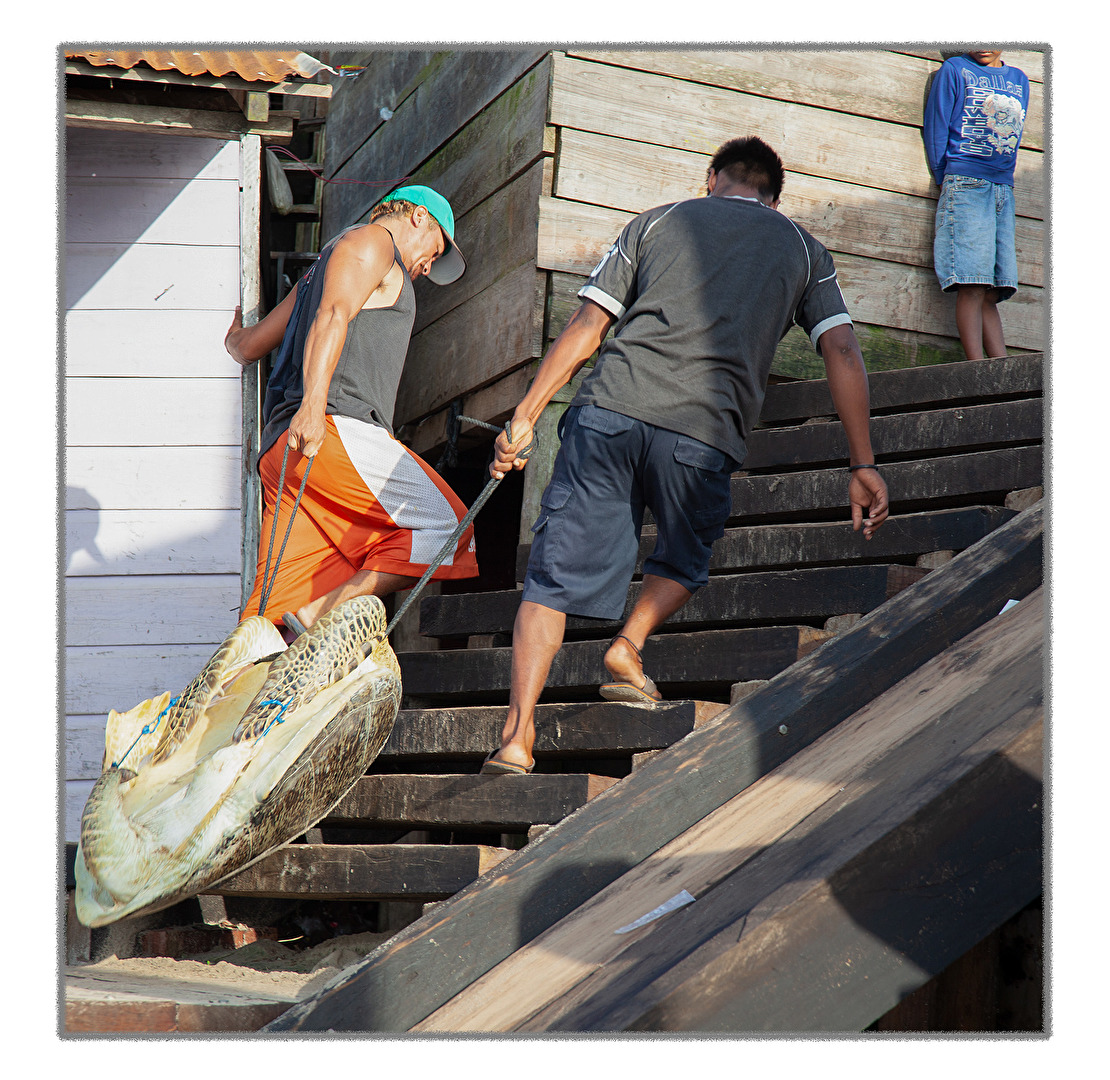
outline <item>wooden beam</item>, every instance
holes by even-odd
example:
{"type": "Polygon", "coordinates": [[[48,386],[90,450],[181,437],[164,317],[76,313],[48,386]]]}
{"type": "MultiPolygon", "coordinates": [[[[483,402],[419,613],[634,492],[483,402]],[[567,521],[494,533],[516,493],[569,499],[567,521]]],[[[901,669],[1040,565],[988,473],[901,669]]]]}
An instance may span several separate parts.
{"type": "Polygon", "coordinates": [[[287,115],[272,117],[265,123],[253,123],[239,113],[181,109],[66,99],[65,124],[72,127],[116,131],[147,131],[205,138],[236,139],[246,135],[264,136],[271,141],[288,141],[292,135],[292,118],[287,115]]]}
{"type": "Polygon", "coordinates": [[[499,863],[510,851],[478,845],[393,844],[365,845],[300,844],[287,846],[229,878],[210,891],[216,895],[285,898],[431,901],[451,896],[499,863]]]}
{"type": "MultiPolygon", "coordinates": [[[[1012,611],[963,639],[688,830],[458,995],[415,1030],[610,1030],[645,1026],[644,1017],[681,988],[687,991],[684,1031],[704,1030],[702,1016],[692,1016],[692,983],[700,985],[702,1011],[737,1012],[713,995],[720,958],[792,910],[797,911],[851,874],[862,892],[845,917],[866,910],[879,921],[861,920],[855,934],[871,943],[834,941],[818,947],[810,934],[801,946],[792,933],[767,938],[767,982],[776,992],[777,1013],[762,1010],[772,1027],[819,1031],[851,1017],[857,1032],[884,1010],[869,988],[891,939],[876,932],[898,925],[913,961],[954,947],[950,933],[936,935],[936,923],[967,917],[972,886],[1002,867],[1012,870],[1017,849],[1026,859],[1040,847],[1035,820],[996,833],[997,865],[984,850],[971,814],[943,835],[928,810],[942,799],[951,818],[953,793],[982,764],[1039,721],[1043,711],[1042,662],[1044,605],[1042,589],[1012,611]],[[914,859],[939,868],[928,883],[915,882],[893,900],[884,886],[891,873],[879,854],[892,855],[890,838],[917,830],[914,859]],[[624,935],[613,932],[673,896],[681,884],[697,903],[624,935]],[[840,962],[834,984],[818,979],[812,956],[831,951],[840,962]],[[935,850],[947,842],[968,882],[935,850]],[[802,1020],[798,1003],[823,1010],[802,1020]]],[[[757,999],[762,986],[747,984],[744,990],[757,999]]],[[[891,860],[905,864],[905,845],[891,860]]],[[[997,890],[989,906],[997,916],[997,890]]],[[[1027,818],[1030,801],[1018,802],[1027,818]]]]}
{"type": "MultiPolygon", "coordinates": [[[[868,612],[918,580],[928,571],[914,567],[882,565],[848,566],[713,576],[680,611],[666,621],[667,630],[677,627],[688,629],[728,626],[735,628],[749,623],[824,620],[833,615],[868,612]]],[[[429,597],[421,602],[420,631],[424,636],[443,637],[511,632],[522,594],[517,589],[478,594],[429,597]]],[[[567,631],[607,637],[625,621],[640,596],[641,585],[631,586],[625,612],[618,621],[567,617],[567,631]]]]}
{"type": "MultiPolygon", "coordinates": [[[[869,374],[870,407],[873,416],[896,410],[926,409],[941,404],[956,406],[1023,396],[1040,396],[1043,392],[1043,354],[1031,354],[874,373],[869,374]]],[[[826,379],[768,385],[760,416],[761,424],[780,424],[822,415],[834,416],[835,412],[826,379]]]]}
{"type": "MultiPolygon", "coordinates": [[[[778,568],[798,569],[810,565],[862,559],[859,536],[848,523],[820,523],[741,526],[727,529],[724,536],[714,544],[710,565],[711,573],[764,570],[778,568]]],[[[917,556],[937,551],[960,551],[981,539],[1013,517],[1017,511],[998,506],[974,506],[961,509],[927,511],[892,515],[866,546],[865,556],[876,561],[917,556]]],[[[644,527],[635,573],[641,574],[644,559],[650,555],[656,543],[655,527],[644,527]]],[[[517,567],[518,581],[522,581],[531,545],[522,545],[518,550],[517,567]]]]}
{"type": "MultiPolygon", "coordinates": [[[[606,755],[661,748],[678,741],[721,710],[721,705],[686,700],[668,702],[650,711],[610,702],[541,704],[537,707],[535,754],[538,760],[558,755],[606,755]]],[[[481,760],[497,743],[506,718],[506,706],[477,706],[428,709],[401,709],[379,759],[384,763],[400,760],[460,759],[481,760]]]]}
{"type": "Polygon", "coordinates": [[[354,824],[414,828],[459,828],[522,829],[537,823],[556,823],[617,782],[616,778],[576,774],[540,774],[500,777],[491,783],[489,776],[455,775],[384,774],[362,777],[322,823],[323,827],[354,824]]]}
{"type": "MultiPolygon", "coordinates": [[[[707,686],[713,686],[715,695],[734,682],[771,678],[828,639],[832,634],[802,625],[745,629],[712,630],[696,634],[658,634],[648,639],[643,651],[645,665],[665,696],[689,696],[707,686]]],[[[414,698],[439,701],[474,702],[495,694],[507,695],[510,683],[512,648],[407,652],[398,656],[406,694],[414,698]]],[[[550,669],[543,700],[567,700],[557,695],[594,696],[598,685],[609,679],[602,661],[607,641],[565,642],[550,669]]]]}
{"type": "Polygon", "coordinates": [[[325,995],[296,1004],[267,1030],[407,1031],[511,953],[533,939],[626,872],[991,617],[1011,598],[1019,599],[1040,585],[1044,510],[1038,505],[1022,514],[841,635],[665,753],[651,759],[616,786],[506,860],[487,880],[450,898],[330,984],[325,995]]]}
{"type": "MultiPolygon", "coordinates": [[[[1037,445],[891,463],[880,466],[889,489],[893,513],[921,510],[944,503],[950,507],[953,497],[986,502],[988,494],[1002,497],[1009,492],[1042,484],[1042,447],[1037,445]]],[[[734,520],[748,522],[796,517],[802,514],[847,515],[847,475],[845,469],[825,469],[773,475],[734,476],[731,481],[734,520]]]]}

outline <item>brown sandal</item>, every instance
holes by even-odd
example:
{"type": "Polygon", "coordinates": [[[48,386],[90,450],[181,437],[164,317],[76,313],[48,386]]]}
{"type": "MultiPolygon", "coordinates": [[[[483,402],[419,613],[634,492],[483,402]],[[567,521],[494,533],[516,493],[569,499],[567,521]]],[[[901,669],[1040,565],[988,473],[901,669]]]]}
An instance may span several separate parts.
{"type": "MultiPolygon", "coordinates": [[[[662,697],[652,679],[645,674],[643,684],[640,688],[626,682],[617,682],[604,684],[599,687],[599,695],[606,700],[630,703],[653,708],[662,701],[662,697]]],[[[619,638],[625,640],[635,652],[642,668],[643,660],[640,649],[622,633],[611,639],[610,645],[619,638]]]]}

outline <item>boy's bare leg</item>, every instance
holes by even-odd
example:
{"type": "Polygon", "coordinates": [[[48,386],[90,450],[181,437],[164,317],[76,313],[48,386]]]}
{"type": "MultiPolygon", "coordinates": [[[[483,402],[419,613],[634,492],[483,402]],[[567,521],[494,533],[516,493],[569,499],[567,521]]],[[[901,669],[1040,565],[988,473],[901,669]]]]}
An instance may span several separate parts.
{"type": "Polygon", "coordinates": [[[533,602],[523,601],[518,609],[513,632],[511,688],[508,713],[496,759],[526,766],[533,763],[532,751],[535,737],[534,718],[535,707],[542,692],[553,660],[561,647],[566,621],[564,613],[533,602]]]}
{"type": "Polygon", "coordinates": [[[383,598],[401,589],[410,587],[416,583],[418,578],[371,570],[364,570],[356,573],[348,581],[305,605],[294,613],[307,630],[324,614],[348,599],[358,596],[374,595],[383,598]]]}
{"type": "Polygon", "coordinates": [[[962,285],[957,287],[956,310],[956,320],[959,337],[967,359],[972,360],[984,358],[984,309],[987,290],[985,286],[968,286],[962,285]]]}
{"type": "Polygon", "coordinates": [[[1006,349],[1002,324],[998,308],[998,290],[991,289],[986,291],[984,295],[982,310],[982,332],[985,355],[990,358],[1006,356],[1006,349]]]}
{"type": "Polygon", "coordinates": [[[653,575],[645,574],[641,594],[622,630],[609,647],[604,658],[606,668],[616,681],[628,683],[638,688],[644,686],[644,672],[639,658],[629,642],[641,650],[649,636],[692,597],[693,593],[673,580],[653,575]]]}

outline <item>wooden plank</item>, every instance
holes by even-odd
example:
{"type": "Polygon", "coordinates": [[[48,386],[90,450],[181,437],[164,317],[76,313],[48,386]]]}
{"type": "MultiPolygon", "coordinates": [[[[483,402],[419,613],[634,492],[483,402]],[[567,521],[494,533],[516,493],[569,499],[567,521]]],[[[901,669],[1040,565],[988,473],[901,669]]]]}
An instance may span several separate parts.
{"type": "MultiPolygon", "coordinates": [[[[897,415],[872,417],[870,426],[872,445],[877,459],[888,460],[897,456],[993,448],[1043,440],[1044,420],[1041,399],[1035,398],[994,404],[961,406],[897,415]]],[[[787,469],[804,465],[847,464],[848,449],[841,422],[837,421],[753,431],[747,439],[747,455],[742,464],[745,470],[787,469]]]]}
{"type": "MultiPolygon", "coordinates": [[[[1041,485],[1043,480],[1041,446],[1029,446],[891,463],[881,467],[895,512],[916,511],[945,504],[950,508],[954,499],[972,499],[980,502],[999,501],[1008,492],[1041,485]]],[[[847,515],[846,470],[837,469],[745,477],[734,476],[731,481],[734,518],[752,521],[773,516],[782,519],[812,513],[847,515]]]]}
{"type": "Polygon", "coordinates": [[[66,416],[66,446],[113,446],[125,440],[129,445],[170,446],[218,445],[239,447],[241,439],[241,380],[234,371],[221,378],[152,379],[145,377],[69,377],[64,381],[68,406],[66,416]]]}
{"type": "Polygon", "coordinates": [[[97,179],[75,178],[69,180],[66,187],[65,235],[67,242],[127,242],[196,244],[210,246],[238,244],[239,187],[236,180],[210,180],[148,179],[139,184],[131,177],[97,179]]]}
{"type": "Polygon", "coordinates": [[[64,132],[65,168],[67,181],[83,178],[111,179],[118,178],[137,178],[197,180],[239,180],[238,141],[225,139],[181,139],[175,135],[146,132],[114,132],[67,127],[64,132]]]}
{"type": "MultiPolygon", "coordinates": [[[[1019,703],[1028,723],[1029,704],[1011,686],[1016,668],[1023,695],[1040,700],[1040,641],[1043,636],[1043,604],[1030,597],[1021,608],[968,636],[686,831],[486,974],[414,1029],[419,1031],[608,1030],[644,1013],[655,982],[670,982],[669,969],[683,967],[696,978],[702,966],[683,957],[705,946],[718,929],[703,921],[705,906],[716,905],[718,923],[725,912],[717,897],[728,889],[737,903],[722,920],[748,934],[775,892],[793,882],[811,889],[823,873],[844,864],[975,765],[1000,739],[983,744],[984,738],[1013,718],[999,709],[1019,703]],[[668,900],[680,885],[697,898],[697,905],[623,935],[613,931],[668,900]]],[[[784,938],[775,951],[782,968],[796,962],[792,939],[784,938]]],[[[796,1022],[795,1010],[783,1002],[780,1023],[796,1022]]],[[[861,958],[855,950],[850,954],[854,970],[861,958]]]]}
{"type": "Polygon", "coordinates": [[[246,134],[262,136],[273,142],[286,142],[292,137],[292,117],[273,113],[265,122],[250,121],[240,112],[222,112],[204,109],[186,109],[139,105],[120,102],[99,102],[66,98],[65,106],[65,123],[68,127],[127,133],[171,133],[178,137],[185,136],[209,139],[217,138],[234,139],[246,134]]]}
{"type": "MultiPolygon", "coordinates": [[[[965,405],[987,400],[999,400],[1020,396],[1040,396],[1043,392],[1043,355],[1036,354],[1028,356],[1014,356],[933,366],[927,368],[875,373],[869,375],[870,406],[873,415],[898,409],[930,408],[938,404],[965,405]]],[[[781,383],[768,386],[760,416],[761,424],[771,424],[798,421],[809,417],[836,415],[826,379],[795,383],[781,383]]]]}
{"type": "Polygon", "coordinates": [[[239,301],[239,252],[237,246],[212,247],[154,244],[66,243],[66,309],[123,308],[145,311],[168,309],[214,309],[230,312],[239,301]]]}
{"type": "MultiPolygon", "coordinates": [[[[542,704],[537,707],[535,754],[538,760],[561,754],[608,754],[662,748],[682,738],[721,707],[704,702],[668,701],[655,710],[645,710],[617,703],[601,701],[578,704],[542,704]]],[[[506,717],[506,706],[483,706],[401,710],[378,758],[384,762],[408,759],[460,758],[481,761],[498,742],[506,717]]]]}
{"type": "Polygon", "coordinates": [[[160,576],[100,577],[95,576],[67,579],[65,593],[65,641],[68,646],[96,646],[159,645],[221,642],[237,622],[240,593],[239,573],[218,576],[176,574],[160,576]]]}
{"type": "Polygon", "coordinates": [[[143,509],[239,509],[240,451],[238,447],[201,447],[80,447],[69,450],[66,456],[66,509],[118,510],[143,509]]]}
{"type": "Polygon", "coordinates": [[[461,892],[398,934],[360,966],[331,982],[326,995],[299,1002],[267,1030],[407,1031],[519,947],[532,940],[613,881],[948,647],[989,620],[1011,597],[1019,599],[1040,585],[1044,514],[1038,506],[1027,511],[889,603],[800,662],[787,676],[777,679],[643,766],[498,867],[486,882],[461,892]],[[476,933],[476,928],[495,926],[510,933],[476,933]],[[407,993],[395,994],[402,979],[407,993]]]}
{"type": "MultiPolygon", "coordinates": [[[[788,171],[779,210],[806,229],[833,251],[932,268],[936,199],[895,193],[879,193],[875,189],[788,171]]],[[[561,131],[554,196],[635,214],[665,203],[704,195],[708,156],[566,128],[561,131]]],[[[1044,226],[1040,220],[1018,217],[1015,233],[1021,282],[1039,286],[1043,284],[1044,226]]]]}
{"type": "Polygon", "coordinates": [[[98,647],[66,647],[64,655],[64,706],[67,713],[82,714],[107,713],[108,709],[126,710],[146,699],[155,697],[168,689],[176,693],[185,688],[210,659],[223,637],[210,644],[181,644],[98,647]]]}
{"type": "MultiPolygon", "coordinates": [[[[553,70],[550,119],[552,124],[712,155],[719,145],[739,132],[760,136],[778,150],[791,170],[910,195],[935,196],[936,188],[926,164],[920,130],[902,124],[878,121],[790,102],[781,102],[659,75],[574,59],[555,53],[553,70]]],[[[1044,184],[1043,153],[1019,149],[1015,181],[1015,200],[1030,217],[1044,218],[1044,184]]]]}
{"type": "MultiPolygon", "coordinates": [[[[899,122],[921,128],[927,83],[940,64],[898,52],[876,49],[853,51],[834,49],[816,51],[777,48],[738,52],[727,50],[682,50],[618,51],[570,48],[566,55],[679,77],[691,81],[882,120],[899,122]]],[[[1024,147],[1043,149],[1043,89],[1027,70],[1031,82],[1029,114],[1022,141],[1024,147]]],[[[1022,68],[1021,64],[1007,50],[1006,61],[1022,68]]]]}
{"type": "Polygon", "coordinates": [[[479,845],[396,844],[356,845],[299,844],[287,846],[230,877],[211,891],[216,895],[288,898],[431,901],[452,895],[498,864],[510,851],[479,845]]]}
{"type": "MultiPolygon", "coordinates": [[[[323,210],[322,235],[327,238],[358,219],[402,177],[410,174],[466,124],[543,58],[544,51],[533,50],[457,50],[437,53],[413,80],[413,90],[397,105],[389,122],[375,128],[372,134],[333,175],[333,179],[371,179],[381,184],[377,189],[359,184],[331,184],[323,210]]],[[[377,115],[380,102],[374,102],[371,116],[377,115]]]]}
{"type": "Polygon", "coordinates": [[[64,741],[65,775],[66,781],[79,780],[94,781],[102,772],[106,715],[74,715],[65,717],[64,741]]]}
{"type": "MultiPolygon", "coordinates": [[[[910,558],[937,551],[960,551],[978,541],[1014,517],[1017,511],[998,506],[976,506],[967,508],[894,514],[866,545],[848,523],[758,525],[726,529],[725,535],[714,544],[709,567],[712,574],[734,571],[754,571],[781,568],[798,569],[803,567],[866,559],[878,561],[910,558]]],[[[644,559],[652,553],[656,540],[655,527],[644,527],[635,573],[641,574],[644,559]]],[[[518,548],[517,579],[522,582],[531,544],[518,548]]]]}
{"type": "Polygon", "coordinates": [[[471,300],[511,271],[526,263],[534,266],[539,199],[544,192],[544,163],[540,161],[486,199],[463,217],[456,217],[456,235],[460,247],[465,253],[468,266],[466,275],[445,289],[421,277],[416,283],[417,309],[414,335],[450,311],[471,300]]]}
{"type": "Polygon", "coordinates": [[[463,307],[452,310],[412,339],[398,392],[394,418],[397,425],[411,423],[447,405],[454,398],[473,391],[542,354],[544,277],[529,261],[506,274],[463,307]]]}
{"type": "Polygon", "coordinates": [[[241,378],[241,370],[224,350],[223,341],[232,317],[233,305],[225,310],[71,310],[65,314],[65,373],[69,376],[132,376],[188,378],[241,378]]]}
{"type": "Polygon", "coordinates": [[[178,1033],[253,1032],[283,1013],[289,1005],[286,1001],[254,1004],[204,1004],[167,1001],[89,1001],[71,1000],[67,992],[64,1020],[65,1032],[73,1034],[178,1033]]]}
{"type": "Polygon", "coordinates": [[[934,801],[751,933],[735,951],[721,957],[633,1021],[633,1030],[705,1030],[783,1030],[784,1012],[790,1008],[789,1028],[813,1031],[860,1031],[884,1013],[906,990],[923,984],[1041,893],[1043,881],[1041,764],[1044,756],[1042,721],[1028,722],[1025,728],[934,801]],[[788,963],[773,943],[786,937],[797,952],[788,963]]]}
{"type": "MultiPolygon", "coordinates": [[[[832,636],[828,633],[802,626],[707,631],[699,634],[660,634],[649,638],[643,650],[645,666],[665,697],[691,696],[690,687],[715,686],[718,693],[735,682],[771,678],[832,636]]],[[[399,657],[406,694],[419,698],[448,699],[458,702],[486,700],[489,694],[507,695],[510,681],[512,648],[402,653],[399,657]]],[[[598,684],[610,680],[602,661],[608,641],[565,642],[553,663],[542,700],[549,701],[567,693],[595,695],[598,684]]]]}
{"type": "MultiPolygon", "coordinates": [[[[528,71],[450,137],[449,141],[411,173],[410,182],[429,184],[449,199],[459,223],[491,195],[529,170],[540,159],[551,161],[553,134],[546,124],[550,61],[545,59],[528,71]]],[[[475,271],[468,239],[460,242],[468,257],[468,276],[475,271]]]]}
{"type": "MultiPolygon", "coordinates": [[[[242,370],[239,400],[239,422],[236,438],[241,448],[240,467],[242,557],[240,564],[240,609],[244,609],[253,589],[257,561],[256,554],[260,548],[263,490],[257,466],[262,420],[263,385],[260,361],[242,370]]],[[[254,136],[245,136],[240,144],[241,190],[240,213],[240,302],[243,326],[254,326],[263,316],[261,260],[262,182],[262,157],[260,141],[254,136]]]]}
{"type": "Polygon", "coordinates": [[[95,576],[162,574],[238,574],[241,553],[239,518],[235,510],[198,510],[190,511],[186,520],[178,511],[165,510],[125,511],[67,510],[64,514],[65,542],[65,571],[67,578],[95,576]]]}
{"type": "MultiPolygon", "coordinates": [[[[822,620],[837,614],[868,612],[923,576],[926,571],[904,566],[851,566],[714,576],[688,603],[666,622],[666,627],[698,628],[747,625],[756,622],[822,620]]],[[[430,597],[421,602],[420,634],[438,637],[511,632],[522,593],[512,590],[477,594],[430,597]]],[[[567,617],[567,631],[607,637],[626,620],[639,598],[642,586],[636,582],[630,589],[625,612],[619,620],[602,620],[567,617]]]]}
{"type": "MultiPolygon", "coordinates": [[[[838,277],[850,315],[864,323],[956,337],[955,296],[941,291],[932,268],[908,265],[845,253],[836,253],[838,277]]],[[[540,202],[538,265],[544,269],[588,275],[632,214],[546,197],[540,202]]],[[[1015,347],[1043,350],[1046,343],[1046,316],[1043,290],[1027,285],[1001,306],[1002,318],[1008,342],[1015,347]]]]}
{"type": "Polygon", "coordinates": [[[574,774],[558,774],[498,777],[492,783],[489,777],[474,775],[420,775],[404,774],[364,776],[322,823],[323,827],[356,824],[393,825],[411,828],[459,828],[522,829],[535,823],[556,823],[617,782],[616,778],[574,774]]]}

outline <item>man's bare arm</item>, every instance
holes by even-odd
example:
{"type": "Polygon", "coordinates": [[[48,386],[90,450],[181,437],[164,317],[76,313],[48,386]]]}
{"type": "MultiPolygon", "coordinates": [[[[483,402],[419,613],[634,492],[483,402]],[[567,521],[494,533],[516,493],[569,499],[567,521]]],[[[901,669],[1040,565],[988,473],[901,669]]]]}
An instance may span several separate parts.
{"type": "MultiPolygon", "coordinates": [[[[832,327],[822,335],[817,343],[825,365],[831,396],[847,437],[850,465],[874,464],[869,427],[869,393],[866,369],[857,338],[850,323],[832,327]]],[[[876,469],[857,469],[850,473],[849,493],[853,527],[857,531],[862,527],[866,540],[882,525],[888,515],[888,495],[886,485],[876,469]]]]}
{"type": "Polygon", "coordinates": [[[296,299],[298,283],[284,299],[259,322],[250,327],[243,327],[241,307],[236,306],[232,323],[225,337],[225,347],[231,356],[242,366],[246,367],[265,356],[280,345],[296,299]]]}
{"type": "Polygon", "coordinates": [[[513,442],[509,443],[503,431],[495,442],[495,455],[490,467],[490,474],[500,480],[511,468],[522,469],[528,460],[517,455],[531,443],[535,424],[543,410],[557,391],[568,383],[600,346],[615,318],[593,301],[585,300],[571,317],[564,329],[547,352],[528,391],[515,410],[511,422],[513,442]]]}
{"type": "Polygon", "coordinates": [[[289,446],[311,457],[318,452],[326,432],[326,409],[328,389],[345,342],[348,325],[386,276],[394,262],[394,250],[390,234],[380,226],[372,225],[353,231],[337,243],[327,263],[320,303],[306,337],[303,361],[304,391],[300,407],[291,420],[288,435],[289,446]]]}

